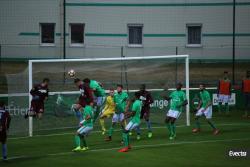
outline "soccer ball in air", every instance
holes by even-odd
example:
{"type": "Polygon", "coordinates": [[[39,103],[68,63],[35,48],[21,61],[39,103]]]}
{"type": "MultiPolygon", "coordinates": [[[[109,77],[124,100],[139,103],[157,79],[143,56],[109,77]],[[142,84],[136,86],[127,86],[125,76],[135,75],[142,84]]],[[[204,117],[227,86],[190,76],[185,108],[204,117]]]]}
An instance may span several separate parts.
{"type": "Polygon", "coordinates": [[[72,69],[68,71],[68,75],[72,78],[75,76],[75,71],[72,69]]]}

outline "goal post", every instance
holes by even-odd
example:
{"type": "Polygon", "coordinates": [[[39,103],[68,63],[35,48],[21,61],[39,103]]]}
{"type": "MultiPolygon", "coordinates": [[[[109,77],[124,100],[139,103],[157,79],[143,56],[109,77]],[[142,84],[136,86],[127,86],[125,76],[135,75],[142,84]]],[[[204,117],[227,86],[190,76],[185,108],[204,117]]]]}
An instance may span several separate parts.
{"type": "MultiPolygon", "coordinates": [[[[28,87],[30,91],[34,84],[34,75],[41,75],[38,73],[43,73],[43,76],[49,75],[50,72],[55,75],[65,74],[69,68],[76,68],[82,72],[86,72],[83,70],[89,70],[93,74],[94,72],[93,79],[99,80],[94,77],[99,75],[102,79],[104,73],[112,73],[108,76],[112,79],[117,77],[118,73],[124,71],[114,72],[119,64],[127,64],[126,71],[130,74],[135,74],[134,78],[129,75],[129,77],[125,79],[128,83],[135,82],[134,85],[138,85],[140,82],[140,78],[144,75],[148,78],[147,74],[151,76],[157,73],[152,69],[155,68],[160,71],[156,79],[152,78],[153,82],[158,82],[158,79],[164,80],[174,80],[172,76],[165,76],[169,78],[164,78],[164,76],[159,76],[164,74],[164,70],[167,65],[162,63],[173,63],[177,59],[183,59],[183,70],[179,75],[184,75],[183,79],[183,83],[185,83],[185,87],[183,89],[185,90],[188,102],[190,104],[189,95],[189,55],[165,55],[163,56],[155,56],[133,57],[127,57],[105,58],[97,58],[75,59],[53,59],[29,60],[28,67],[28,80],[29,78],[28,87]],[[52,69],[58,67],[56,66],[65,67],[57,73],[56,69],[52,69]],[[41,70],[36,70],[36,65],[40,66],[41,70]],[[147,66],[148,64],[150,67],[150,69],[144,68],[143,65],[147,66]],[[93,64],[90,69],[86,66],[91,66],[89,65],[93,64]],[[44,73],[43,70],[48,70],[44,73]],[[140,71],[137,75],[137,70],[140,71]],[[104,71],[98,72],[103,69],[104,71]],[[149,62],[152,61],[152,63],[149,62]]],[[[58,90],[52,90],[53,95],[58,94],[58,95],[65,94],[74,94],[77,92],[61,88],[58,90]]],[[[186,107],[185,125],[190,126],[190,109],[188,104],[186,107]]],[[[29,126],[28,130],[29,132],[29,136],[33,136],[34,127],[33,126],[33,118],[29,116],[29,126]]],[[[156,83],[157,86],[151,88],[157,88],[157,90],[161,90],[160,83],[156,83]]],[[[30,107],[30,103],[32,99],[32,95],[29,95],[29,109],[30,107]]],[[[136,90],[132,85],[131,88],[128,89],[129,91],[136,90]]],[[[112,84],[119,81],[117,79],[111,82],[112,84]]],[[[104,86],[106,90],[110,88],[104,86]]],[[[172,75],[171,70],[169,73],[172,75]]]]}

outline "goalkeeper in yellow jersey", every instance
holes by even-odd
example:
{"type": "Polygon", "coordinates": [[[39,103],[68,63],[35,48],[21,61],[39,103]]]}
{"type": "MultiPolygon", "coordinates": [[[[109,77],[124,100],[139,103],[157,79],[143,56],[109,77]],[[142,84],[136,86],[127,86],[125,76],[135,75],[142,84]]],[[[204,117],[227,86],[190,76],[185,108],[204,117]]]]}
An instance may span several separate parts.
{"type": "Polygon", "coordinates": [[[104,135],[106,131],[105,126],[105,121],[104,123],[105,118],[110,118],[112,115],[113,117],[113,115],[115,111],[114,95],[114,89],[110,89],[109,94],[110,95],[106,97],[106,101],[105,106],[100,117],[100,119],[99,119],[102,130],[102,134],[104,135]]]}

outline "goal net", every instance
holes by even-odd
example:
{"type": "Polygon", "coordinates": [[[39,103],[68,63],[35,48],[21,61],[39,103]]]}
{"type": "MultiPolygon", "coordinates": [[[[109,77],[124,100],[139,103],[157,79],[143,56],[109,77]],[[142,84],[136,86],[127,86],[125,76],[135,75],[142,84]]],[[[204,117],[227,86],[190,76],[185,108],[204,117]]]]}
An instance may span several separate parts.
{"type": "MultiPolygon", "coordinates": [[[[154,102],[151,106],[151,121],[153,127],[160,127],[164,126],[164,121],[166,113],[169,107],[168,102],[161,97],[162,93],[169,93],[175,89],[176,83],[181,82],[189,100],[189,55],[171,55],[169,56],[155,56],[133,57],[103,58],[81,59],[59,59],[37,60],[30,60],[27,70],[22,73],[8,76],[9,94],[14,95],[9,97],[9,103],[19,107],[28,109],[30,104],[31,98],[28,92],[34,85],[40,83],[45,77],[50,79],[49,91],[50,91],[48,100],[45,103],[45,111],[42,119],[38,120],[30,117],[28,120],[24,120],[23,113],[16,115],[13,124],[16,124],[14,133],[19,134],[24,133],[29,134],[29,136],[41,134],[56,133],[60,131],[67,132],[77,128],[78,124],[75,114],[71,109],[72,105],[76,102],[80,94],[79,90],[74,84],[74,80],[68,76],[67,72],[72,69],[76,72],[76,77],[81,79],[88,78],[101,82],[107,93],[110,88],[116,89],[116,84],[123,84],[124,90],[132,97],[135,91],[138,91],[141,84],[145,84],[147,90],[151,92],[154,102]],[[162,91],[166,88],[170,90],[166,92],[162,91]],[[16,81],[18,84],[24,86],[16,86],[16,81]]],[[[180,125],[190,125],[189,110],[189,104],[177,122],[180,125]]],[[[100,130],[98,119],[95,123],[94,128],[96,131],[100,130]]],[[[111,121],[109,118],[105,123],[108,129],[111,121]]],[[[142,127],[144,127],[143,120],[142,127]]]]}

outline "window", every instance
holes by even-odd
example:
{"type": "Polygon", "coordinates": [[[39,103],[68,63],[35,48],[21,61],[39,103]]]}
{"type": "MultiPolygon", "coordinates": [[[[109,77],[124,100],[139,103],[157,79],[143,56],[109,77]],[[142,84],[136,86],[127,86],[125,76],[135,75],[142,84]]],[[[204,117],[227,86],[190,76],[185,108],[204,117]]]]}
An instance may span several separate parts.
{"type": "Polygon", "coordinates": [[[55,42],[55,24],[53,23],[41,23],[40,26],[41,41],[41,45],[47,45],[45,46],[49,45],[54,46],[55,42]]]}
{"type": "Polygon", "coordinates": [[[190,24],[188,25],[187,26],[187,46],[195,46],[200,47],[201,45],[201,38],[202,28],[201,24],[190,24]]]}
{"type": "Polygon", "coordinates": [[[70,24],[70,26],[71,33],[69,34],[71,34],[70,38],[70,42],[72,46],[79,46],[77,45],[82,46],[84,43],[84,24],[74,23],[70,24]]]}
{"type": "Polygon", "coordinates": [[[128,27],[128,45],[131,46],[138,47],[142,47],[142,42],[143,38],[142,40],[143,34],[143,25],[133,24],[129,24],[128,27]]]}

